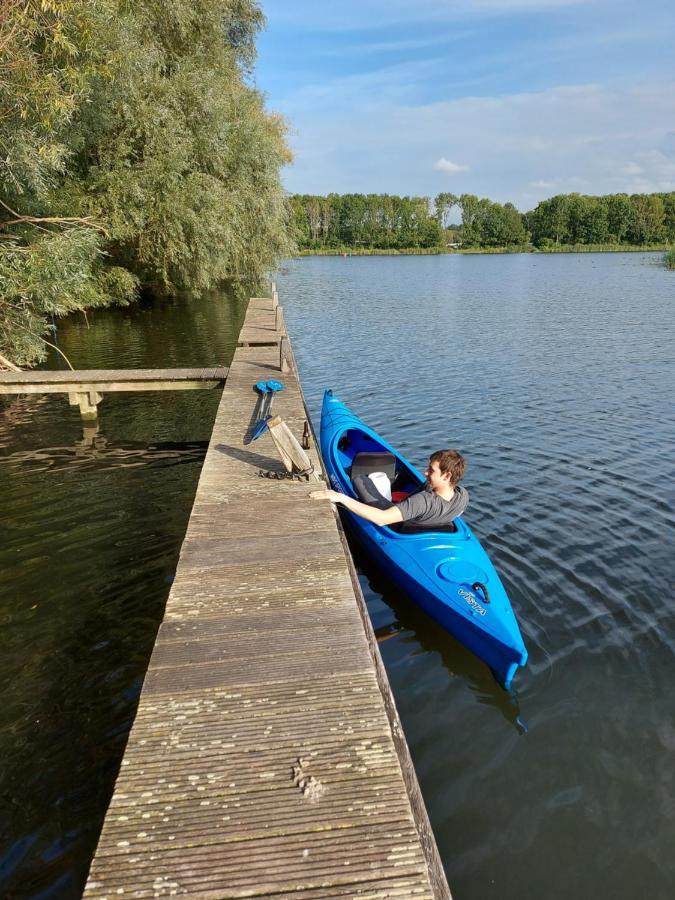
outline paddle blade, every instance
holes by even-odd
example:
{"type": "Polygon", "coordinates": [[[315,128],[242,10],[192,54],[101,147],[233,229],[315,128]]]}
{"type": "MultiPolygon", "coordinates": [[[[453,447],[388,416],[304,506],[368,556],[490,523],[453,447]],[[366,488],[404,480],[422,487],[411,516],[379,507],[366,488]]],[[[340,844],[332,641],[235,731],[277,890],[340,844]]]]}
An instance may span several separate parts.
{"type": "Polygon", "coordinates": [[[261,419],[257,422],[255,426],[251,437],[251,441],[256,440],[264,434],[267,429],[267,423],[271,416],[267,416],[265,419],[261,419]]]}

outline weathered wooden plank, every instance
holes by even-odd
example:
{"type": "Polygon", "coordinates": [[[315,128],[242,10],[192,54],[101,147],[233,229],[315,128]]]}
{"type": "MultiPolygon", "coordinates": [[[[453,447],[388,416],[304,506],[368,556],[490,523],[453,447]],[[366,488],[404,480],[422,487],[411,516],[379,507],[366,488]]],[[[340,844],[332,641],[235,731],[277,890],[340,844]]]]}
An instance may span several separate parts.
{"type": "Polygon", "coordinates": [[[123,381],[136,382],[153,381],[208,380],[226,380],[229,371],[227,367],[198,367],[200,368],[136,369],[121,369],[65,370],[33,370],[17,372],[0,372],[0,383],[38,383],[51,384],[78,381],[97,383],[108,381],[123,381]]]}
{"type": "Polygon", "coordinates": [[[277,658],[258,660],[248,657],[225,660],[200,664],[195,657],[183,666],[166,666],[162,670],[152,667],[147,674],[144,688],[150,696],[158,694],[174,694],[194,687],[203,689],[224,686],[235,683],[243,685],[289,682],[304,676],[309,668],[321,677],[342,675],[361,671],[369,665],[369,660],[359,649],[352,652],[341,653],[326,659],[325,651],[320,650],[307,654],[281,655],[277,658]]]}
{"type": "Polygon", "coordinates": [[[227,378],[228,369],[224,367],[189,369],[139,369],[117,370],[79,370],[0,372],[0,394],[60,393],[79,394],[115,392],[171,390],[213,389],[222,386],[227,378]]]}
{"type": "MultiPolygon", "coordinates": [[[[157,634],[157,642],[162,644],[181,643],[187,641],[211,640],[225,634],[234,640],[251,636],[264,643],[272,641],[279,637],[283,640],[289,640],[298,635],[298,613],[294,610],[276,611],[271,615],[265,611],[254,612],[246,610],[239,613],[226,610],[218,614],[192,619],[182,617],[176,620],[165,620],[157,634]]],[[[320,631],[328,642],[344,633],[351,637],[358,621],[352,604],[322,611],[319,623],[310,618],[302,622],[302,635],[310,635],[313,629],[320,631]]]]}

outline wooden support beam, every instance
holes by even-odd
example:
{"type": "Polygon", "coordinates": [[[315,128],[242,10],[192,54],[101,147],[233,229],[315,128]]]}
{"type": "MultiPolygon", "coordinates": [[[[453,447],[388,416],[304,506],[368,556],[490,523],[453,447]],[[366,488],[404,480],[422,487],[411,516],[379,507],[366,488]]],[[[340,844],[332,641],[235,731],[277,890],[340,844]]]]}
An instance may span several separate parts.
{"type": "Polygon", "coordinates": [[[287,334],[282,306],[278,305],[275,309],[275,330],[283,334],[287,334]]]}
{"type": "Polygon", "coordinates": [[[280,359],[279,368],[282,373],[288,373],[291,369],[291,356],[290,343],[288,338],[286,335],[282,335],[279,346],[280,350],[280,359]]]}
{"type": "Polygon", "coordinates": [[[78,393],[77,396],[81,416],[84,421],[95,421],[97,418],[97,407],[103,398],[101,394],[95,391],[78,393]]]}
{"type": "Polygon", "coordinates": [[[101,370],[60,370],[56,371],[38,370],[11,372],[6,371],[0,372],[0,394],[59,393],[71,394],[128,391],[211,389],[222,386],[227,377],[228,369],[223,367],[197,369],[101,370]]]}

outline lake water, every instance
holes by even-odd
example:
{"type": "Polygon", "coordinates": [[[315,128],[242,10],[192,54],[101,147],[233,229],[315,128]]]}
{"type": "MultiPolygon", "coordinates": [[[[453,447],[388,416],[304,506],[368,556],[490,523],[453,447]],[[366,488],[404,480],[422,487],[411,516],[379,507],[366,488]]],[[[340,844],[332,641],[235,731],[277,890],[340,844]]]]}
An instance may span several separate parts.
{"type": "MultiPolygon", "coordinates": [[[[2,538],[0,542],[0,620],[2,627],[0,734],[0,898],[80,898],[130,728],[145,672],[173,577],[221,390],[143,394],[107,394],[99,407],[99,431],[83,430],[78,410],[69,407],[64,396],[0,399],[0,496],[2,500],[2,538]]],[[[56,340],[76,368],[159,367],[229,364],[241,325],[243,308],[230,296],[216,294],[192,304],[179,301],[89,313],[90,329],[82,316],[73,317],[59,325],[56,340]]],[[[55,354],[48,367],[65,367],[55,354]]]]}
{"type": "MultiPolygon", "coordinates": [[[[675,672],[673,513],[674,374],[672,364],[675,276],[660,266],[661,254],[309,258],[292,261],[277,280],[306,395],[317,425],[323,388],[328,387],[419,465],[438,447],[456,446],[467,456],[471,504],[465,518],[486,547],[509,592],[531,657],[508,695],[495,684],[488,670],[357,556],[362,584],[455,900],[612,897],[669,900],[675,895],[675,706],[671,693],[675,672]]],[[[78,897],[116,771],[187,520],[217,396],[205,393],[105,397],[99,436],[83,440],[78,415],[59,398],[15,400],[0,413],[0,472],[5,540],[0,548],[0,611],[6,635],[0,669],[6,696],[0,715],[2,831],[9,836],[0,851],[0,881],[9,897],[78,897]]],[[[178,303],[96,314],[89,331],[80,319],[61,324],[58,339],[76,366],[226,364],[242,311],[232,299],[212,297],[190,307],[178,303]]]]}

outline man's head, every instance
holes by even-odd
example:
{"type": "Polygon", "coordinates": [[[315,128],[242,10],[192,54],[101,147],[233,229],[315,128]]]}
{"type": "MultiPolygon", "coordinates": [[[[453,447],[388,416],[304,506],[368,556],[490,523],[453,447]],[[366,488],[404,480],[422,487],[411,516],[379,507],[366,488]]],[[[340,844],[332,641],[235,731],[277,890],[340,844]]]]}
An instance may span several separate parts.
{"type": "Polygon", "coordinates": [[[426,474],[430,484],[435,488],[436,486],[435,482],[441,480],[449,484],[453,487],[460,481],[464,474],[466,469],[466,464],[464,459],[458,451],[453,449],[448,449],[444,450],[439,450],[431,454],[426,474]]]}

